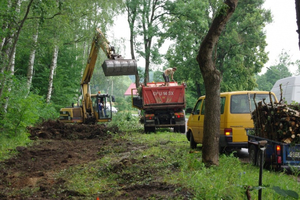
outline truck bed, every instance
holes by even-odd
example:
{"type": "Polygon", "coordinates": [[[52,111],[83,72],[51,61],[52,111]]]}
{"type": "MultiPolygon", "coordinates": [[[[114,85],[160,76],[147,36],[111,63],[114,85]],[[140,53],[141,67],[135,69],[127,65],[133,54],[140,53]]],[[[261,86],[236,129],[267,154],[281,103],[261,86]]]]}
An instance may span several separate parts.
{"type": "Polygon", "coordinates": [[[177,83],[173,83],[171,82],[169,86],[162,86],[163,82],[158,82],[160,83],[148,83],[147,86],[143,86],[142,89],[143,108],[145,109],[160,108],[171,108],[169,107],[185,108],[185,85],[177,85],[177,83]]]}

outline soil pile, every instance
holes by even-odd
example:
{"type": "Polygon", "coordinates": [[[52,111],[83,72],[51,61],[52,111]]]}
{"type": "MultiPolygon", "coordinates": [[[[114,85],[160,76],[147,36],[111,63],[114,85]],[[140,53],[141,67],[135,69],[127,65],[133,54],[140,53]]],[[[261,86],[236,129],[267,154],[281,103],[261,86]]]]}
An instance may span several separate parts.
{"type": "Polygon", "coordinates": [[[48,120],[34,127],[28,127],[31,139],[37,140],[33,146],[29,147],[17,147],[16,149],[19,153],[14,157],[5,161],[0,163],[0,199],[4,200],[7,199],[67,199],[68,196],[76,196],[76,192],[69,191],[65,191],[57,196],[57,191],[64,189],[63,183],[66,181],[62,179],[56,179],[54,176],[62,170],[72,166],[78,165],[90,162],[101,158],[102,154],[98,154],[102,147],[110,143],[111,133],[116,133],[119,129],[116,127],[109,128],[102,124],[93,125],[71,124],[65,124],[58,121],[48,120]],[[34,194],[28,194],[34,188],[39,188],[34,194]]]}
{"type": "Polygon", "coordinates": [[[82,124],[66,124],[59,121],[48,120],[39,125],[35,127],[28,127],[28,129],[30,133],[30,139],[57,139],[86,139],[101,138],[106,137],[110,133],[114,133],[118,132],[118,128],[116,127],[108,128],[103,124],[88,125],[82,124]]]}

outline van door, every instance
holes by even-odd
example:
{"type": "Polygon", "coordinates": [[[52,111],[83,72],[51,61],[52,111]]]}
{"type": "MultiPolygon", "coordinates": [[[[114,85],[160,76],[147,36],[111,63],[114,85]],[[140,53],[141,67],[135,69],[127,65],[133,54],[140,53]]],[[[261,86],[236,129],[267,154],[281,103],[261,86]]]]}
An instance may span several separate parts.
{"type": "Polygon", "coordinates": [[[221,135],[224,134],[224,130],[226,122],[226,113],[229,113],[227,112],[230,110],[228,109],[227,109],[228,111],[226,112],[225,111],[225,106],[229,107],[227,105],[230,103],[228,103],[226,104],[226,96],[221,96],[220,103],[220,133],[221,135]]]}
{"type": "Polygon", "coordinates": [[[204,129],[204,125],[205,109],[205,100],[204,98],[203,103],[200,114],[199,127],[199,140],[202,145],[203,142],[204,129]]]}
{"type": "Polygon", "coordinates": [[[190,130],[191,129],[194,139],[194,140],[196,143],[200,143],[200,139],[199,135],[200,135],[199,129],[200,117],[200,112],[203,99],[199,99],[196,104],[188,121],[189,125],[190,130]]]}
{"type": "MultiPolygon", "coordinates": [[[[199,134],[199,139],[201,142],[201,143],[203,142],[204,128],[205,109],[205,101],[204,99],[200,114],[199,128],[200,136],[199,134]]],[[[220,104],[220,110],[221,108],[220,112],[221,116],[220,114],[220,129],[222,129],[223,127],[223,131],[221,132],[224,132],[224,126],[225,122],[224,124],[225,118],[224,114],[225,104],[226,99],[225,97],[221,97],[220,104]]]]}

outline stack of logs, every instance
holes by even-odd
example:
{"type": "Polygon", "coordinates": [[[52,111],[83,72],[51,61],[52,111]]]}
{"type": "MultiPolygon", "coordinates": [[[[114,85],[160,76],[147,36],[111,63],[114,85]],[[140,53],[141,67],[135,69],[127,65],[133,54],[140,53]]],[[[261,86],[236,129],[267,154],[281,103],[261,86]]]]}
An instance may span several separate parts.
{"type": "MultiPolygon", "coordinates": [[[[300,104],[286,105],[282,100],[282,94],[279,103],[275,102],[266,103],[265,101],[261,101],[257,103],[255,101],[255,94],[253,99],[254,99],[256,109],[252,113],[252,117],[254,124],[254,135],[261,137],[266,138],[277,141],[287,143],[300,144],[300,104]]],[[[271,92],[270,94],[270,100],[271,98],[271,92]]]]}

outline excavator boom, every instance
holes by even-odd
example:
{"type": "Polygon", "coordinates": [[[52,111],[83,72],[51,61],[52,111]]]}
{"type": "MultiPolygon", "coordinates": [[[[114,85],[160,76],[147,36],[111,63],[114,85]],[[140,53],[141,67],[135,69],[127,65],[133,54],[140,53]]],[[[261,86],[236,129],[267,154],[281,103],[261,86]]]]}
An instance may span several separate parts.
{"type": "Polygon", "coordinates": [[[111,107],[111,102],[114,98],[107,94],[91,94],[90,87],[90,83],[94,70],[100,47],[104,52],[108,59],[104,61],[102,65],[105,76],[135,75],[137,71],[137,64],[135,60],[131,59],[125,59],[120,55],[115,53],[114,47],[109,45],[109,43],[102,32],[98,28],[92,42],[92,43],[90,52],[84,72],[82,78],[81,82],[82,100],[82,105],[74,107],[74,106],[67,108],[62,108],[60,111],[60,120],[64,122],[77,123],[103,122],[107,121],[111,121],[112,115],[111,108],[108,114],[105,109],[111,107]],[[104,110],[99,111],[99,107],[104,110]]]}

